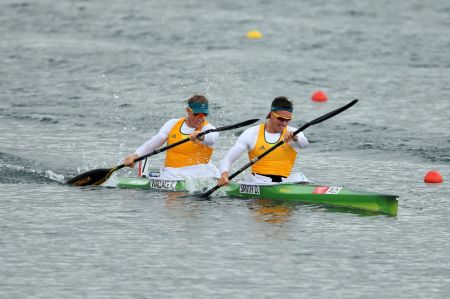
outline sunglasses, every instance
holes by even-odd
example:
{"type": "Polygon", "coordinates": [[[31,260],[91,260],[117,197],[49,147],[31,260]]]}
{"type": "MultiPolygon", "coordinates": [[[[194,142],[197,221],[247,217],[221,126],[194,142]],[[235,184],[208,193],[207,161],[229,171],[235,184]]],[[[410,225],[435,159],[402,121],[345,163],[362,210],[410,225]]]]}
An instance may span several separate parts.
{"type": "Polygon", "coordinates": [[[201,116],[202,117],[207,117],[208,115],[208,113],[194,113],[192,109],[191,108],[187,108],[188,111],[192,113],[195,117],[201,116]]]}
{"type": "Polygon", "coordinates": [[[290,122],[292,119],[292,117],[288,118],[282,116],[278,114],[273,111],[272,112],[272,113],[275,117],[276,115],[277,120],[281,121],[290,122]]]}

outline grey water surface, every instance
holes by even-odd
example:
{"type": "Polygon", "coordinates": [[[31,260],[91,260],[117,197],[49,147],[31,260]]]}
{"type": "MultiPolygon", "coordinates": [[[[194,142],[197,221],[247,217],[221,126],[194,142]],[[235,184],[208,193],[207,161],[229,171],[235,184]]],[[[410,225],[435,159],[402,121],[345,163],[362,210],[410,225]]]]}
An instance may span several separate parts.
{"type": "MultiPolygon", "coordinates": [[[[230,1],[170,0],[166,1],[0,0],[0,298],[448,298],[450,294],[450,191],[447,183],[450,176],[450,84],[450,1],[270,1],[266,0],[230,1]],[[100,187],[75,188],[63,184],[64,180],[88,170],[120,164],[123,158],[155,133],[167,119],[183,116],[187,98],[198,92],[211,99],[210,123],[220,127],[256,117],[264,119],[274,96],[287,95],[295,104],[293,126],[299,126],[358,97],[359,103],[344,113],[304,131],[311,144],[298,158],[295,168],[314,181],[325,184],[399,195],[398,216],[371,215],[305,204],[285,205],[263,200],[239,200],[215,195],[210,201],[180,198],[180,194],[100,187]],[[428,170],[437,170],[444,176],[443,184],[424,184],[423,177],[428,170]],[[320,88],[330,96],[326,103],[312,103],[311,94],[320,88]],[[248,30],[260,30],[264,38],[251,41],[244,36],[248,30]]],[[[244,129],[222,133],[212,160],[216,165],[244,129]]],[[[162,165],[164,153],[148,160],[156,169],[162,165]]],[[[133,176],[135,170],[121,170],[117,176],[133,176]]],[[[236,164],[236,169],[247,162],[244,156],[236,164]]]]}

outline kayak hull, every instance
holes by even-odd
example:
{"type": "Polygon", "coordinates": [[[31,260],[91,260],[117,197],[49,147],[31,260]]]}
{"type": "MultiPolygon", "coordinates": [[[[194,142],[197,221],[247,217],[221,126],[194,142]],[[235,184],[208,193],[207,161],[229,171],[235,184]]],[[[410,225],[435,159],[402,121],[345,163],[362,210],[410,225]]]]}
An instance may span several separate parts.
{"type": "MultiPolygon", "coordinates": [[[[384,194],[361,191],[354,191],[343,187],[329,186],[306,183],[289,184],[267,185],[250,185],[234,183],[230,183],[228,187],[223,187],[228,196],[243,198],[258,198],[278,200],[286,202],[301,202],[368,211],[387,215],[396,216],[398,208],[398,201],[396,195],[384,194]]],[[[136,188],[166,191],[187,191],[187,187],[185,181],[171,181],[149,178],[120,178],[117,186],[121,188],[136,188]]]]}
{"type": "Polygon", "coordinates": [[[393,195],[368,192],[360,192],[351,190],[341,187],[328,186],[312,184],[285,184],[265,186],[256,186],[248,185],[230,184],[227,191],[227,195],[246,198],[263,198],[281,200],[288,202],[301,202],[334,206],[375,212],[395,216],[397,215],[398,203],[397,196],[393,195]]]}

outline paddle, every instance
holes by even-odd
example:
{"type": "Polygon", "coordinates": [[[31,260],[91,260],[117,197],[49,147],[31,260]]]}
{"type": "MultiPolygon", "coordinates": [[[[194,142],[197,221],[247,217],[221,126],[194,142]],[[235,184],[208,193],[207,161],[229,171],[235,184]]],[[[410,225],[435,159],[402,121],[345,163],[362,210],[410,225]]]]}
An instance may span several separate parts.
{"type": "MultiPolygon", "coordinates": [[[[317,124],[326,120],[346,110],[355,104],[358,100],[357,98],[349,103],[342,107],[332,111],[326,114],[307,123],[292,133],[296,135],[310,126],[317,124]]],[[[281,140],[272,147],[260,155],[256,157],[240,169],[235,172],[227,178],[230,180],[238,175],[246,169],[258,161],[283,144],[285,141],[281,140]]],[[[202,198],[206,198],[222,186],[217,185],[210,189],[205,192],[195,195],[202,198]]]]}
{"type": "MultiPolygon", "coordinates": [[[[112,168],[108,168],[96,169],[83,173],[67,181],[66,184],[77,186],[95,185],[99,185],[106,181],[112,174],[114,172],[126,166],[122,164],[112,168]]],[[[232,125],[220,127],[218,128],[205,130],[197,135],[197,138],[201,137],[209,133],[213,132],[217,132],[235,129],[249,125],[258,121],[260,119],[251,119],[246,121],[232,125]]],[[[155,150],[149,153],[134,160],[136,162],[157,154],[179,145],[184,143],[190,141],[190,137],[164,147],[155,150]]]]}

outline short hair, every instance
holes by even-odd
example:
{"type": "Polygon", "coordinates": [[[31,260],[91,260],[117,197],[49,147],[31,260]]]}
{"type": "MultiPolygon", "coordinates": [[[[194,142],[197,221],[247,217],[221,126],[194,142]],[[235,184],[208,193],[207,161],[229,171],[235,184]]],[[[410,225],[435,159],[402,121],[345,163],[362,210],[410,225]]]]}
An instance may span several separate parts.
{"type": "Polygon", "coordinates": [[[279,96],[281,97],[276,97],[272,102],[271,107],[275,107],[290,108],[287,110],[292,110],[293,108],[293,104],[288,98],[284,96],[279,96]]]}
{"type": "Polygon", "coordinates": [[[207,98],[202,95],[196,95],[192,96],[192,97],[188,99],[188,104],[193,103],[208,103],[208,102],[207,98]]]}

